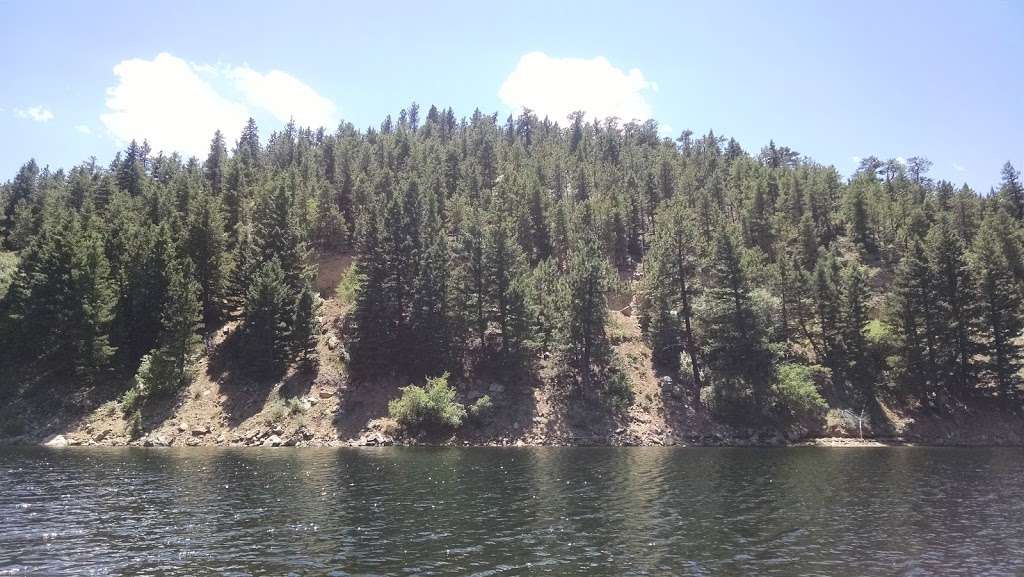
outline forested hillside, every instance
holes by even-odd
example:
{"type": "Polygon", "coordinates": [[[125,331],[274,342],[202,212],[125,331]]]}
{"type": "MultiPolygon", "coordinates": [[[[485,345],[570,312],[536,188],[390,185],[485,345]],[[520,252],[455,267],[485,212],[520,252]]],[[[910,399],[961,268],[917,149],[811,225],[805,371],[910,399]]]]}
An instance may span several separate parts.
{"type": "Polygon", "coordinates": [[[224,327],[231,328],[230,361],[253,389],[326,363],[337,363],[346,381],[366,388],[383,381],[419,384],[448,372],[423,393],[485,380],[521,387],[544,382],[574,399],[623,408],[633,402],[633,381],[608,320],[611,314],[635,317],[650,355],[643,359],[664,382],[681,384],[689,405],[719,421],[766,427],[822,417],[829,407],[872,413],[883,403],[909,413],[947,414],[980,403],[1010,412],[1020,409],[1024,194],[1019,173],[1007,162],[998,191],[978,191],[929,178],[929,161],[865,159],[850,178],[774,142],[756,151],[714,133],[662,138],[655,123],[538,118],[527,110],[503,120],[477,112],[465,119],[432,106],[425,114],[415,104],[364,132],[345,122],[332,131],[287,126],[263,141],[251,119],[236,143],[214,134],[206,159],[182,159],[134,141],[106,167],[92,160],[64,171],[29,162],[0,190],[4,252],[0,256],[1,389],[7,399],[47,399],[99,385],[113,391],[129,420],[154,399],[174,397],[191,382],[224,327]],[[354,255],[336,294],[316,287],[318,255],[354,255]],[[341,306],[337,346],[324,358],[323,296],[341,306]]]}

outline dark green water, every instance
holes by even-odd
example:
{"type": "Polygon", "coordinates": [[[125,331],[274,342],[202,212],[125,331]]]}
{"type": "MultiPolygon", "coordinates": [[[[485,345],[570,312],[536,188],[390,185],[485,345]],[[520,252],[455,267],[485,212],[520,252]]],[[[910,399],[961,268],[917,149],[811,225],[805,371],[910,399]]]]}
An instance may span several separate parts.
{"type": "Polygon", "coordinates": [[[547,575],[592,577],[638,575],[1024,575],[1024,451],[1017,449],[866,448],[860,449],[680,449],[653,448],[387,449],[364,450],[250,449],[143,450],[139,449],[0,449],[0,575],[547,575]]]}

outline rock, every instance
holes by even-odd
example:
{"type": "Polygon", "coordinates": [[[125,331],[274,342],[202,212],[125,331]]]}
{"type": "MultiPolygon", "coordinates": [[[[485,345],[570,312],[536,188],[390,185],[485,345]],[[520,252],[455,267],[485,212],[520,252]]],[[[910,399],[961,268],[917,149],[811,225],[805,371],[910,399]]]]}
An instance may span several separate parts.
{"type": "Polygon", "coordinates": [[[109,429],[105,429],[98,433],[93,437],[93,441],[97,442],[101,442],[109,436],[111,432],[109,429]]]}
{"type": "Polygon", "coordinates": [[[159,435],[155,438],[154,442],[156,446],[160,446],[164,447],[169,446],[173,441],[173,437],[169,437],[165,435],[159,435]]]}
{"type": "Polygon", "coordinates": [[[188,427],[186,423],[181,421],[178,425],[178,430],[181,432],[186,432],[188,431],[188,427]]]}
{"type": "Polygon", "coordinates": [[[537,415],[539,416],[534,417],[533,422],[539,425],[543,425],[547,424],[548,420],[546,417],[541,416],[537,415]]]}
{"type": "Polygon", "coordinates": [[[615,430],[615,434],[617,435],[621,435],[625,433],[626,429],[623,427],[619,427],[615,430]]]}
{"type": "Polygon", "coordinates": [[[69,446],[69,443],[65,436],[58,434],[45,442],[43,446],[54,448],[64,448],[69,446]]]}
{"type": "Polygon", "coordinates": [[[144,447],[152,447],[154,446],[154,442],[151,438],[147,436],[141,440],[141,445],[144,447]]]}
{"type": "Polygon", "coordinates": [[[503,393],[505,389],[504,385],[498,383],[491,384],[488,390],[490,394],[499,394],[503,393]]]}
{"type": "Polygon", "coordinates": [[[667,388],[671,387],[674,383],[672,377],[667,375],[659,378],[659,383],[662,387],[667,388]]]}
{"type": "Polygon", "coordinates": [[[328,338],[327,343],[329,350],[335,350],[338,346],[340,344],[339,341],[335,335],[331,334],[328,338]]]}
{"type": "Polygon", "coordinates": [[[306,404],[307,403],[311,406],[315,406],[319,401],[320,400],[316,397],[314,396],[310,396],[305,399],[306,404]]]}
{"type": "Polygon", "coordinates": [[[222,434],[220,434],[216,439],[216,443],[219,444],[223,444],[225,441],[226,440],[224,435],[222,434]]]}
{"type": "Polygon", "coordinates": [[[292,446],[296,446],[299,441],[298,437],[293,436],[291,437],[290,437],[284,441],[283,446],[292,447],[292,446]]]}
{"type": "Polygon", "coordinates": [[[263,447],[278,447],[282,445],[282,439],[276,435],[272,435],[263,441],[263,447]]]}
{"type": "Polygon", "coordinates": [[[185,441],[186,446],[193,447],[199,446],[199,440],[194,437],[190,437],[185,441]]]}
{"type": "Polygon", "coordinates": [[[210,433],[210,427],[207,425],[194,425],[191,430],[192,435],[201,436],[210,433]]]}
{"type": "Polygon", "coordinates": [[[335,395],[332,391],[322,389],[319,392],[319,397],[322,399],[328,399],[335,395]]]}

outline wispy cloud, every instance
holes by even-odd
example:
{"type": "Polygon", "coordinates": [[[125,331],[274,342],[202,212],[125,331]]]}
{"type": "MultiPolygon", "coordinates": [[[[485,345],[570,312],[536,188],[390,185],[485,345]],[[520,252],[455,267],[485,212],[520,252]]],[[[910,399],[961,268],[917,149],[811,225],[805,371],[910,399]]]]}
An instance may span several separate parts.
{"type": "Polygon", "coordinates": [[[88,135],[92,135],[92,130],[89,126],[82,124],[75,126],[76,131],[83,134],[88,135]]]}
{"type": "Polygon", "coordinates": [[[603,56],[590,59],[553,57],[541,52],[531,52],[521,57],[516,67],[504,81],[497,94],[505,105],[512,109],[529,108],[539,115],[561,122],[571,113],[582,109],[591,120],[615,116],[626,121],[635,119],[644,120],[652,118],[652,109],[645,95],[646,91],[657,91],[656,84],[646,79],[641,71],[634,68],[627,72],[614,66],[603,56]]]}
{"type": "Polygon", "coordinates": [[[17,117],[31,120],[35,122],[45,123],[55,118],[54,112],[43,106],[34,106],[27,109],[14,108],[14,112],[17,117]]]}
{"type": "Polygon", "coordinates": [[[957,163],[953,163],[952,166],[955,171],[960,172],[962,173],[967,171],[966,167],[962,165],[957,163]]]}
{"type": "Polygon", "coordinates": [[[261,73],[247,66],[216,65],[191,63],[165,52],[150,60],[136,58],[120,62],[113,68],[119,82],[107,90],[107,112],[100,117],[104,126],[118,141],[125,142],[134,139],[147,139],[155,150],[175,151],[194,156],[204,156],[214,131],[221,129],[229,143],[237,138],[245,121],[256,110],[264,110],[282,122],[292,117],[302,126],[329,126],[337,120],[337,109],[334,103],[288,73],[277,70],[261,73]]]}

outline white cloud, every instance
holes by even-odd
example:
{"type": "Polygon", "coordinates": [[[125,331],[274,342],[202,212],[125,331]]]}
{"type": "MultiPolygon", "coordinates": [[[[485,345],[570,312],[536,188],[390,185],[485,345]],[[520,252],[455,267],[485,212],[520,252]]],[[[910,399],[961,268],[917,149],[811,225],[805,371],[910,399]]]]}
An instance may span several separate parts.
{"type": "Polygon", "coordinates": [[[337,119],[337,108],[333,102],[317,93],[313,88],[287,73],[275,70],[262,74],[246,66],[240,66],[230,71],[229,75],[250,105],[267,110],[278,120],[287,121],[293,117],[298,125],[316,127],[325,126],[330,127],[337,119]]]}
{"type": "Polygon", "coordinates": [[[337,110],[334,104],[309,86],[285,72],[273,70],[264,74],[245,66],[235,67],[219,63],[215,65],[191,63],[168,53],[161,53],[151,60],[137,58],[121,61],[112,69],[118,80],[117,85],[107,89],[107,112],[99,117],[111,135],[121,143],[146,139],[154,150],[173,151],[201,157],[207,153],[212,134],[220,128],[229,144],[236,140],[243,126],[254,110],[265,110],[278,120],[286,121],[293,116],[298,124],[305,126],[329,126],[335,122],[337,110]]]}
{"type": "Polygon", "coordinates": [[[86,125],[77,125],[76,130],[80,133],[87,135],[91,135],[92,131],[90,127],[86,125]]]}
{"type": "Polygon", "coordinates": [[[207,82],[198,76],[193,66],[181,59],[167,53],[161,53],[154,60],[132,59],[119,62],[113,70],[119,81],[117,85],[108,89],[106,105],[110,111],[99,118],[113,136],[122,142],[147,139],[155,150],[178,151],[188,155],[203,156],[208,149],[208,142],[217,128],[236,137],[249,115],[247,108],[222,96],[207,82]]]}
{"type": "Polygon", "coordinates": [[[852,156],[851,159],[854,164],[858,164],[859,165],[861,163],[862,159],[860,156],[852,156]]]}
{"type": "Polygon", "coordinates": [[[952,166],[957,172],[965,172],[968,170],[962,165],[957,163],[953,163],[952,166]]]}
{"type": "Polygon", "coordinates": [[[907,166],[908,162],[904,157],[898,156],[895,159],[898,163],[904,166],[907,166]]]}
{"type": "Polygon", "coordinates": [[[652,118],[652,109],[643,93],[648,90],[656,91],[658,86],[646,79],[640,70],[634,68],[626,72],[614,66],[604,57],[589,59],[552,57],[540,52],[532,52],[521,57],[516,67],[504,81],[498,92],[499,97],[505,105],[512,109],[529,108],[541,117],[546,116],[562,123],[567,115],[578,110],[584,110],[590,119],[603,119],[607,117],[617,117],[626,121],[635,119],[644,120],[652,118]]]}
{"type": "Polygon", "coordinates": [[[55,118],[54,113],[48,109],[42,106],[34,106],[27,109],[14,109],[15,115],[20,118],[34,120],[32,121],[43,123],[47,122],[55,118]]]}

